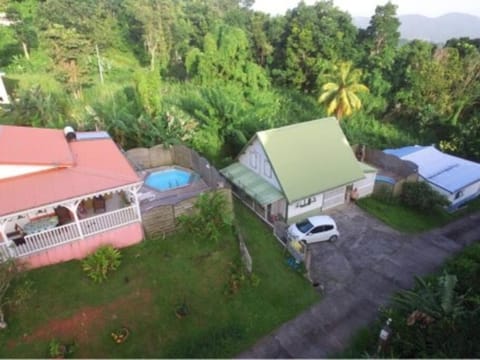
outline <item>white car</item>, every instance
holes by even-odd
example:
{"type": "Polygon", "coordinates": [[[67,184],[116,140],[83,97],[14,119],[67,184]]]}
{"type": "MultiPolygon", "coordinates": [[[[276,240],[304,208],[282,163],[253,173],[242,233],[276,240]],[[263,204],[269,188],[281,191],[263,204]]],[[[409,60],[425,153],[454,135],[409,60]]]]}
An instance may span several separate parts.
{"type": "Polygon", "coordinates": [[[288,236],[290,240],[297,241],[303,241],[308,244],[325,241],[335,241],[339,235],[335,221],[329,216],[323,215],[317,216],[310,217],[303,221],[292,225],[288,229],[288,236]]]}

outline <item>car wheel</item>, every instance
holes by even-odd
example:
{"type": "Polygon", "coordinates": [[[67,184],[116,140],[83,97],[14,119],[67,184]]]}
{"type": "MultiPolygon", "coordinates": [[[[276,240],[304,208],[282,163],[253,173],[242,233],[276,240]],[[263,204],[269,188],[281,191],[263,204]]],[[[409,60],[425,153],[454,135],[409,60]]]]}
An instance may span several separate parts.
{"type": "Polygon", "coordinates": [[[338,236],[336,235],[334,235],[330,237],[329,240],[329,241],[333,242],[337,240],[338,238],[338,236]]]}

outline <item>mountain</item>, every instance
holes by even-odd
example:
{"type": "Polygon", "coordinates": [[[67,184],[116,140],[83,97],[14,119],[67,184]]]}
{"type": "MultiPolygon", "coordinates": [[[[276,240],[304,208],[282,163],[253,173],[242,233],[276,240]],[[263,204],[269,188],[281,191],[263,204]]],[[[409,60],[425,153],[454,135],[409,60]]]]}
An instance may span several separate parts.
{"type": "MultiPolygon", "coordinates": [[[[449,13],[442,16],[433,18],[420,15],[403,15],[399,16],[401,37],[408,40],[417,39],[425,40],[437,43],[443,43],[452,38],[465,37],[476,38],[480,38],[480,18],[472,15],[460,13],[449,13]]],[[[366,17],[354,17],[354,24],[360,28],[366,28],[369,24],[370,18],[366,17]]]]}

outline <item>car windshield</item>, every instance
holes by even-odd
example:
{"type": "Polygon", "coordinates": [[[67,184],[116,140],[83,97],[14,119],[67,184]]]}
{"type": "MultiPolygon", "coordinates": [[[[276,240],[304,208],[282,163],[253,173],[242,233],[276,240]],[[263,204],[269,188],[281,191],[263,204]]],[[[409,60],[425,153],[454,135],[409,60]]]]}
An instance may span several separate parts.
{"type": "Polygon", "coordinates": [[[297,228],[303,233],[307,233],[309,231],[313,228],[313,225],[308,219],[304,221],[296,224],[297,228]]]}

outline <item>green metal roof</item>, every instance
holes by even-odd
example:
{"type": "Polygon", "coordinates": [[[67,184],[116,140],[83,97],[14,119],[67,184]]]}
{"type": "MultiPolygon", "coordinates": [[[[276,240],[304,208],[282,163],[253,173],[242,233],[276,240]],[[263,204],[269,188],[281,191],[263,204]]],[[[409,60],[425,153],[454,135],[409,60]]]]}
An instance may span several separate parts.
{"type": "Polygon", "coordinates": [[[376,168],[365,163],[358,161],[360,162],[358,162],[361,168],[364,173],[370,173],[377,172],[377,170],[376,168]]]}
{"type": "Polygon", "coordinates": [[[259,132],[256,135],[262,144],[285,195],[289,203],[347,184],[360,179],[364,178],[363,172],[336,118],[330,117],[259,132]]]}
{"type": "Polygon", "coordinates": [[[262,205],[270,204],[283,198],[282,193],[267,181],[245,166],[237,162],[219,171],[234,184],[240,188],[262,205]]]}

